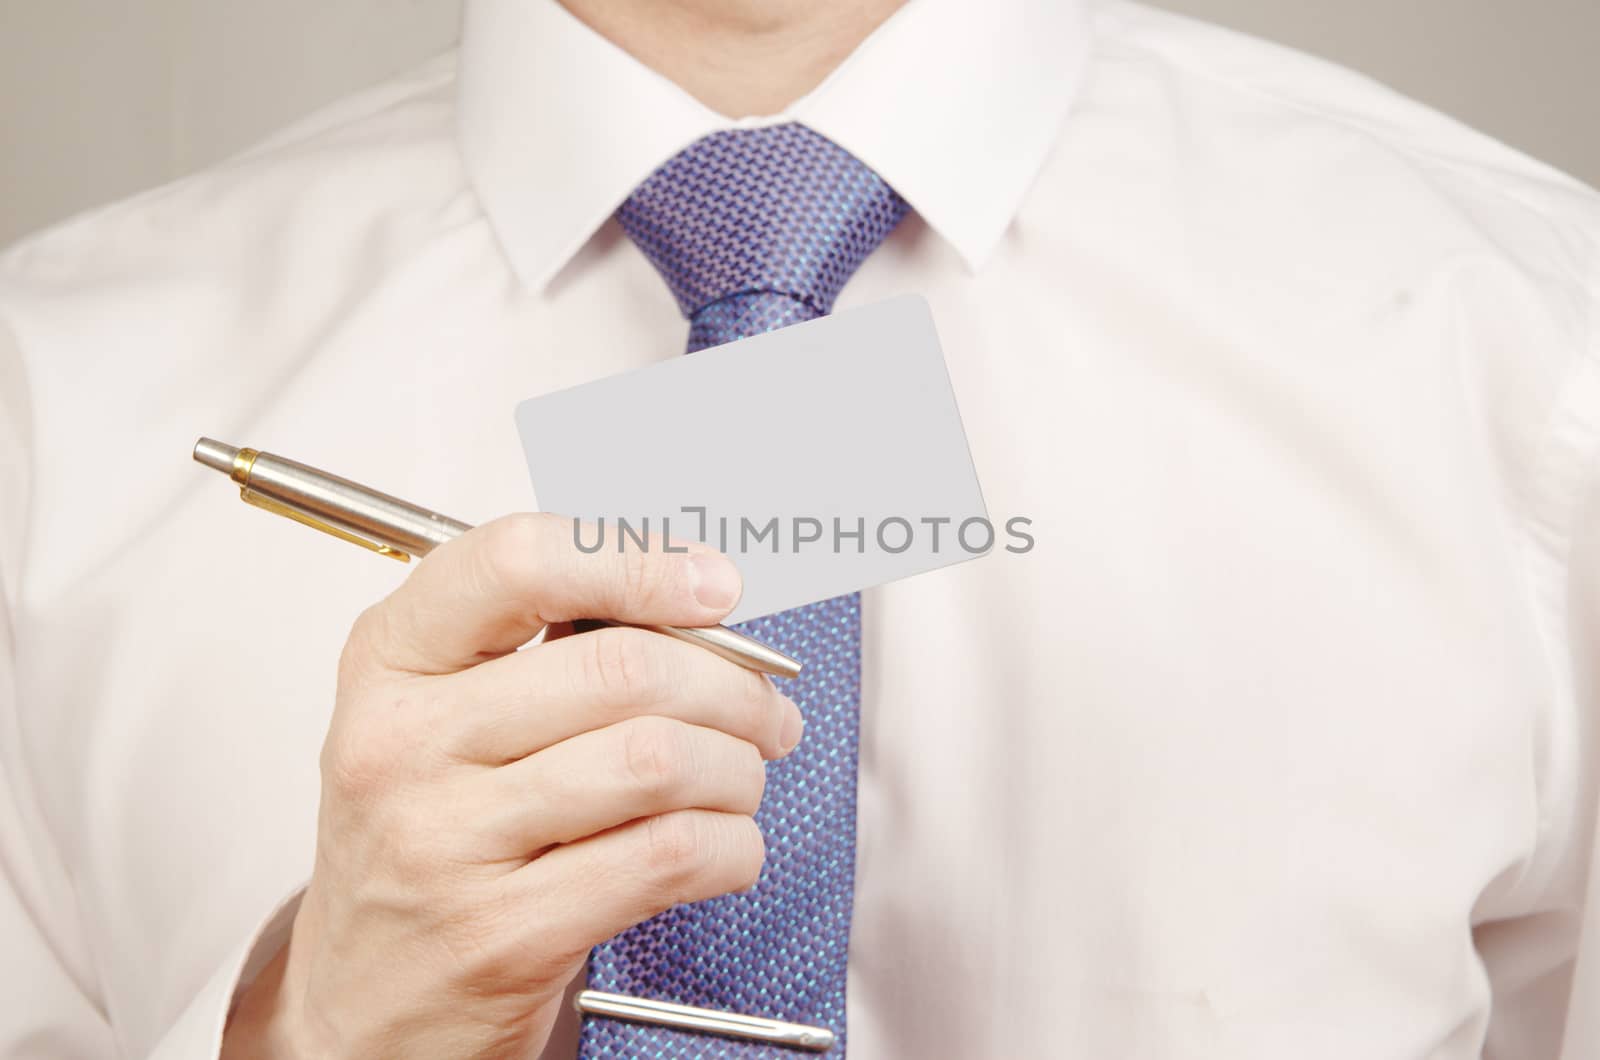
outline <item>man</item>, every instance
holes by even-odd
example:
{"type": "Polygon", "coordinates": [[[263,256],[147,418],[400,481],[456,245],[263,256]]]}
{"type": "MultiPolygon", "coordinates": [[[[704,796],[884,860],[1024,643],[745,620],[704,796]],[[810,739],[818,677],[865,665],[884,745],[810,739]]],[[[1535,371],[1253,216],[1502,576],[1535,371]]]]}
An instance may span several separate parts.
{"type": "Polygon", "coordinates": [[[0,263],[5,467],[0,534],[11,650],[5,688],[1,1049],[7,1056],[781,1056],[772,1047],[588,1016],[580,1032],[563,997],[595,949],[590,983],[644,982],[646,999],[767,998],[739,1014],[823,1026],[857,1057],[1594,1057],[1600,1054],[1594,883],[1596,646],[1600,625],[1600,199],[1582,186],[1362,80],[1304,57],[1131,4],[1046,2],[556,4],[470,0],[460,53],[335,107],[240,159],[21,243],[0,263]],[[578,616],[693,625],[717,622],[739,596],[737,572],[711,552],[577,555],[559,517],[529,515],[512,402],[751,332],[729,305],[792,320],[910,290],[930,301],[990,511],[1028,516],[1036,543],[772,621],[829,623],[824,685],[770,684],[704,652],[636,629],[570,634],[578,616]],[[405,571],[229,504],[186,452],[201,432],[281,451],[485,525],[405,571]],[[857,254],[822,294],[752,278],[694,301],[695,253],[653,244],[639,213],[660,202],[689,231],[765,195],[779,208],[848,181],[857,254]],[[807,790],[853,824],[778,834],[767,822],[807,790]],[[773,938],[801,891],[770,904],[776,863],[818,908],[817,930],[773,938]],[[819,841],[843,844],[813,875],[780,860],[819,841]],[[835,763],[801,790],[789,762],[835,763]]]}

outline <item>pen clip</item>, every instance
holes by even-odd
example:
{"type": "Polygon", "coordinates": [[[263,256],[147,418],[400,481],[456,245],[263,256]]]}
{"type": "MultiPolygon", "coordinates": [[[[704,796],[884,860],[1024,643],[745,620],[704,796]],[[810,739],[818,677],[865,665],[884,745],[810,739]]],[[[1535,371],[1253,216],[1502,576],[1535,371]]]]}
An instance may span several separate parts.
{"type": "Polygon", "coordinates": [[[407,564],[411,557],[405,552],[359,536],[346,530],[323,521],[307,513],[256,492],[246,487],[240,487],[240,497],[245,503],[284,517],[337,538],[407,564]]]}

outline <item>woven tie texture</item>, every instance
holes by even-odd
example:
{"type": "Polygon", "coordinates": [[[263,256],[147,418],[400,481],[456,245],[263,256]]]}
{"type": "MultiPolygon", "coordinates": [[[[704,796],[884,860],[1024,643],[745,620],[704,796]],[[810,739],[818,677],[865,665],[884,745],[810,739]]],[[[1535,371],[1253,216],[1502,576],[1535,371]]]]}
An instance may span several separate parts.
{"type": "MultiPolygon", "coordinates": [[[[588,983],[596,990],[827,1027],[837,1035],[829,1060],[844,1057],[846,970],[854,878],[855,805],[860,689],[860,597],[851,594],[744,623],[737,628],[805,662],[800,677],[779,683],[806,716],[804,740],[788,758],[768,765],[768,784],[757,818],[767,842],[766,866],[754,891],[674,908],[595,948],[588,983]]],[[[714,132],[669,160],[642,183],[615,214],[623,229],[661,273],[689,323],[690,352],[825,315],[854,271],[907,213],[907,203],[869,168],[832,142],[796,123],[714,132]]],[[[678,1060],[797,1057],[793,1049],[588,1016],[581,1035],[580,1060],[678,1060]]]]}

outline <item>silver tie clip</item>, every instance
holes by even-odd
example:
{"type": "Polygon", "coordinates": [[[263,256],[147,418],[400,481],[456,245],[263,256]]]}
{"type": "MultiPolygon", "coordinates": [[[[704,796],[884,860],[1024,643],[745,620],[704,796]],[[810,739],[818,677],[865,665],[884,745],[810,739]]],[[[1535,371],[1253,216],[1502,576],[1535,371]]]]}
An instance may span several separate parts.
{"type": "Polygon", "coordinates": [[[826,1052],[834,1046],[835,1036],[830,1029],[758,1017],[740,1015],[684,1005],[584,989],[573,1002],[577,1010],[587,1016],[599,1016],[686,1031],[714,1034],[817,1052],[826,1052]]]}

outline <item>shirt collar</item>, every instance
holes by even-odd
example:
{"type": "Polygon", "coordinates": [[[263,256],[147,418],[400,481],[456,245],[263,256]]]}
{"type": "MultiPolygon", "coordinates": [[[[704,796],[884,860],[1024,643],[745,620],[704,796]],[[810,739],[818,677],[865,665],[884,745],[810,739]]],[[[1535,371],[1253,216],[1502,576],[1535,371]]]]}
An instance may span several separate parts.
{"type": "Polygon", "coordinates": [[[1089,45],[1083,0],[909,0],[816,89],[773,117],[735,120],[720,116],[589,28],[553,0],[468,0],[462,36],[458,133],[468,174],[516,273],[527,286],[542,290],[647,174],[690,143],[718,129],[796,120],[829,138],[876,170],[975,271],[1000,239],[1047,154],[1076,90],[1089,45]]]}

